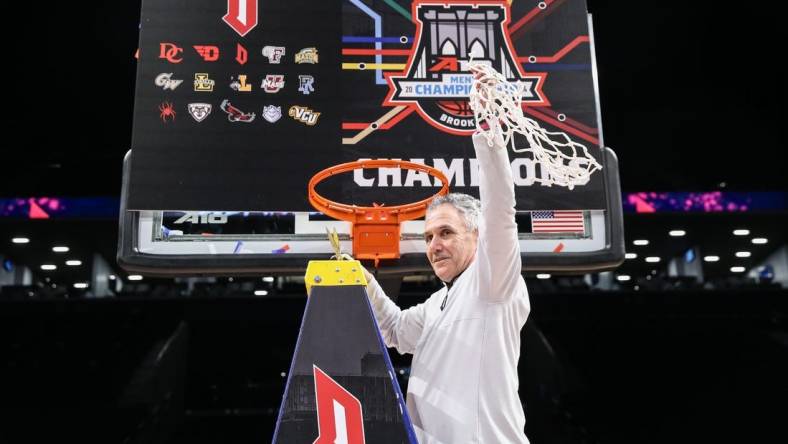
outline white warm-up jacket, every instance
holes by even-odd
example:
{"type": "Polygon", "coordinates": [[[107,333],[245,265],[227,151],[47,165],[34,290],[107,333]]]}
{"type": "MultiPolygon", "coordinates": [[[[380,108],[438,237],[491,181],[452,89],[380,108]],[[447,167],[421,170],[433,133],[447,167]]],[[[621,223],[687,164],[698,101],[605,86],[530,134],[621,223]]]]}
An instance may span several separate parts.
{"type": "Polygon", "coordinates": [[[482,214],[479,223],[479,239],[475,259],[449,288],[445,287],[431,295],[425,302],[402,311],[387,297],[373,278],[367,290],[384,342],[402,353],[413,353],[413,358],[406,403],[420,444],[458,444],[463,443],[506,444],[529,443],[524,433],[525,416],[518,394],[518,363],[520,352],[520,332],[530,312],[530,304],[525,283],[521,273],[521,259],[515,220],[515,199],[511,169],[506,148],[499,142],[490,148],[482,135],[474,135],[473,140],[480,169],[480,195],[482,214]],[[443,311],[440,306],[449,292],[443,311]]]}

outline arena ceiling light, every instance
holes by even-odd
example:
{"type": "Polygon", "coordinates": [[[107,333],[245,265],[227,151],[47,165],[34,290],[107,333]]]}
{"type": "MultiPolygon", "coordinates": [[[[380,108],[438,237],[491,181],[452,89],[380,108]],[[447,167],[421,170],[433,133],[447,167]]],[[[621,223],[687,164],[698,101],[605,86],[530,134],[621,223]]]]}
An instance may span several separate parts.
{"type": "Polygon", "coordinates": [[[268,291],[264,290],[256,290],[255,292],[254,290],[254,295],[257,296],[264,296],[268,294],[268,291]]]}
{"type": "Polygon", "coordinates": [[[139,281],[143,279],[143,276],[139,275],[129,275],[127,279],[130,281],[139,281]]]}
{"type": "Polygon", "coordinates": [[[739,258],[747,258],[751,257],[751,252],[747,251],[739,251],[735,253],[735,256],[739,258]]]}
{"type": "Polygon", "coordinates": [[[88,288],[88,284],[83,282],[73,283],[73,287],[77,289],[83,289],[88,288]]]}
{"type": "Polygon", "coordinates": [[[686,235],[686,231],[685,230],[677,229],[678,230],[673,230],[669,231],[669,235],[672,237],[681,237],[686,235]]]}
{"type": "Polygon", "coordinates": [[[618,281],[623,282],[629,281],[631,280],[631,276],[627,275],[619,275],[615,277],[618,281]]]}
{"type": "Polygon", "coordinates": [[[550,279],[551,275],[548,273],[540,273],[536,275],[537,280],[538,279],[550,279]]]}
{"type": "Polygon", "coordinates": [[[652,256],[644,258],[646,259],[644,260],[649,263],[657,263],[661,261],[660,257],[652,256]]]}
{"type": "Polygon", "coordinates": [[[53,264],[44,264],[40,266],[40,269],[46,271],[52,271],[57,269],[57,266],[53,264]]]}
{"type": "Polygon", "coordinates": [[[82,265],[82,261],[78,260],[75,260],[71,259],[73,260],[68,260],[64,263],[68,266],[78,266],[82,265]]]}
{"type": "Polygon", "coordinates": [[[735,229],[734,231],[733,229],[733,234],[737,236],[746,236],[750,234],[750,230],[746,229],[735,229]]]}
{"type": "Polygon", "coordinates": [[[69,247],[60,245],[62,246],[54,246],[52,249],[53,252],[60,253],[65,253],[70,251],[69,247]]]}
{"type": "Polygon", "coordinates": [[[626,259],[635,259],[639,256],[635,253],[626,253],[625,256],[626,259]]]}
{"type": "Polygon", "coordinates": [[[12,238],[12,243],[17,244],[28,244],[30,241],[30,239],[25,237],[16,237],[12,238]]]}
{"type": "Polygon", "coordinates": [[[730,271],[736,273],[740,273],[745,271],[745,267],[741,266],[734,266],[730,268],[730,271]]]}
{"type": "Polygon", "coordinates": [[[274,277],[270,276],[265,276],[267,277],[263,277],[262,280],[269,283],[274,282],[274,277]]]}
{"type": "Polygon", "coordinates": [[[768,239],[766,238],[754,238],[750,241],[754,244],[756,244],[760,245],[768,243],[768,239]]]}
{"type": "Polygon", "coordinates": [[[720,257],[715,255],[709,255],[704,257],[704,261],[707,262],[718,262],[720,259],[720,257]]]}
{"type": "Polygon", "coordinates": [[[644,246],[649,245],[649,241],[645,239],[638,239],[633,241],[633,244],[637,246],[644,246]]]}

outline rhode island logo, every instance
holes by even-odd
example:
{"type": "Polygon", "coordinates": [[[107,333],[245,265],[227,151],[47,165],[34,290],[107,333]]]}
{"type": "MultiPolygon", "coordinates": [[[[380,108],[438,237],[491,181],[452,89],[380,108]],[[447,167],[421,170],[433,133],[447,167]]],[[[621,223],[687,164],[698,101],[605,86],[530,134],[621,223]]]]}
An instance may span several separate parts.
{"type": "Polygon", "coordinates": [[[456,135],[471,135],[475,129],[475,120],[468,101],[472,79],[466,64],[471,60],[488,64],[513,82],[520,81],[524,86],[523,104],[530,106],[549,106],[549,102],[542,92],[542,86],[547,73],[525,73],[515,53],[507,29],[510,18],[510,8],[506,1],[436,0],[415,0],[411,9],[416,26],[415,39],[405,71],[400,74],[385,74],[390,88],[383,106],[406,106],[414,108],[428,123],[440,130],[456,135]]]}

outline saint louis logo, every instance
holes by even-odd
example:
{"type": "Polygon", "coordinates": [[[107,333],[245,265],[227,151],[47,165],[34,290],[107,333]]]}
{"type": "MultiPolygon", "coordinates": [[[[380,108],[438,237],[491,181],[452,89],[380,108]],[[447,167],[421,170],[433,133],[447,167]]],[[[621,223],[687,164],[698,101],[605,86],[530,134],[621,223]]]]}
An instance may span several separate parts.
{"type": "Polygon", "coordinates": [[[525,73],[515,54],[507,29],[510,18],[510,9],[507,1],[442,0],[415,0],[411,9],[416,27],[415,41],[405,71],[399,75],[386,74],[390,92],[383,102],[384,106],[408,106],[413,108],[430,124],[440,130],[456,135],[471,135],[475,129],[475,120],[468,101],[473,76],[468,72],[467,63],[471,58],[490,65],[512,82],[519,81],[525,85],[523,103],[529,106],[549,106],[549,102],[541,91],[547,73],[525,73]]]}
{"type": "Polygon", "coordinates": [[[275,123],[277,121],[281,118],[282,114],[281,106],[269,105],[268,106],[264,106],[263,111],[263,116],[265,120],[271,123],[275,123]]]}
{"type": "Polygon", "coordinates": [[[258,25],[258,0],[227,0],[227,13],[222,17],[223,21],[242,37],[258,25]]]}
{"type": "Polygon", "coordinates": [[[201,122],[210,114],[212,109],[212,105],[208,103],[188,103],[187,108],[189,113],[197,122],[201,122]]]}

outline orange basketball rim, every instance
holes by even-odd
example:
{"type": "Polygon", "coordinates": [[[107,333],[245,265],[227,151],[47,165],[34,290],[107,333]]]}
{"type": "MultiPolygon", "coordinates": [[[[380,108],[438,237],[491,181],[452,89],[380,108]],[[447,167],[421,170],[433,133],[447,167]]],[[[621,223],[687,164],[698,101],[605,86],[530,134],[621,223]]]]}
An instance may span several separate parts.
{"type": "Polygon", "coordinates": [[[315,209],[333,218],[351,222],[352,226],[351,234],[352,238],[353,254],[356,259],[373,259],[377,268],[380,259],[395,259],[400,257],[399,247],[401,223],[405,221],[419,218],[424,215],[430,202],[437,197],[448,194],[448,180],[440,170],[424,165],[406,161],[378,159],[379,160],[362,160],[340,164],[320,171],[313,176],[308,185],[308,200],[315,209]],[[442,187],[435,195],[417,202],[393,206],[376,205],[369,207],[334,202],[318,194],[315,189],[317,184],[334,175],[360,169],[376,169],[379,168],[396,168],[420,171],[441,180],[442,187]]]}

